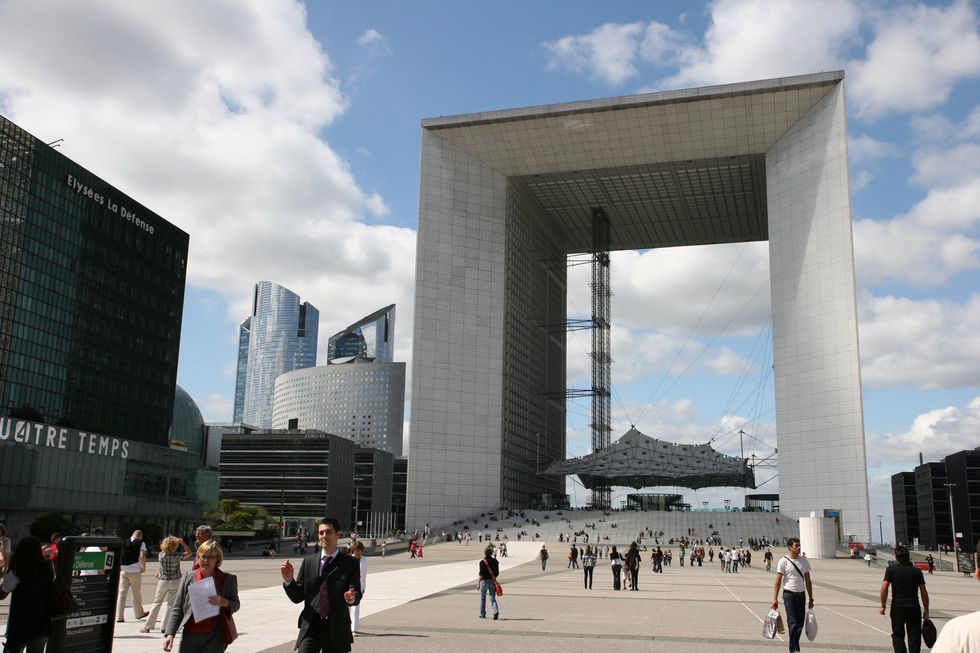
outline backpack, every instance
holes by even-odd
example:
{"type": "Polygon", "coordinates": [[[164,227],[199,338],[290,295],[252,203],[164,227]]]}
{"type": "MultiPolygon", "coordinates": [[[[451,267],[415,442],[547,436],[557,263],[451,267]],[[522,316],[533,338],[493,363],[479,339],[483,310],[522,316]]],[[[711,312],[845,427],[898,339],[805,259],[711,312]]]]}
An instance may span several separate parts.
{"type": "Polygon", "coordinates": [[[131,565],[139,562],[139,557],[143,542],[141,539],[136,539],[128,543],[122,555],[122,565],[131,565]]]}

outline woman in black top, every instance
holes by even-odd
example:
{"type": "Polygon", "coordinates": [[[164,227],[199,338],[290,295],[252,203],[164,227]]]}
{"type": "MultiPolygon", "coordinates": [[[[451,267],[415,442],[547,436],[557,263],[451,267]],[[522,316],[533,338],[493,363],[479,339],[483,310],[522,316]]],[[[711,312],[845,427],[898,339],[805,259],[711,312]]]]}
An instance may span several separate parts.
{"type": "Polygon", "coordinates": [[[487,547],[485,551],[485,555],[479,564],[479,586],[481,600],[480,601],[480,618],[486,618],[486,597],[489,592],[492,611],[494,620],[497,620],[499,616],[499,611],[496,598],[496,578],[499,574],[499,563],[493,556],[493,547],[487,547]]]}
{"type": "Polygon", "coordinates": [[[613,590],[621,590],[621,580],[622,558],[621,554],[617,551],[617,547],[614,545],[610,554],[609,555],[613,577],[613,590]]]}
{"type": "Polygon", "coordinates": [[[51,628],[51,622],[47,609],[48,596],[53,578],[52,567],[42,554],[41,542],[34,536],[25,536],[18,544],[10,559],[9,570],[0,587],[0,600],[12,594],[4,653],[19,653],[24,650],[28,653],[43,653],[51,628]]]}
{"type": "Polygon", "coordinates": [[[631,582],[631,590],[636,591],[638,590],[638,575],[641,558],[636,541],[633,541],[626,555],[626,565],[628,570],[629,570],[631,582]]]}

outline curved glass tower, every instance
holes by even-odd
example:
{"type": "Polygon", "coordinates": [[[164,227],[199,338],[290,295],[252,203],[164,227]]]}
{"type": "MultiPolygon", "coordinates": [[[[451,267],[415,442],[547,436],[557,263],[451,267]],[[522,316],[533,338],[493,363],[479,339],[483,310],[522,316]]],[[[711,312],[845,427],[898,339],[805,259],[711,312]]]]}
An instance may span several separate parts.
{"type": "Polygon", "coordinates": [[[244,401],[242,421],[252,426],[267,429],[271,427],[274,386],[276,377],[286,372],[314,366],[316,359],[319,311],[309,303],[300,303],[300,297],[288,289],[270,281],[261,281],[256,284],[249,332],[244,385],[244,401]]]}

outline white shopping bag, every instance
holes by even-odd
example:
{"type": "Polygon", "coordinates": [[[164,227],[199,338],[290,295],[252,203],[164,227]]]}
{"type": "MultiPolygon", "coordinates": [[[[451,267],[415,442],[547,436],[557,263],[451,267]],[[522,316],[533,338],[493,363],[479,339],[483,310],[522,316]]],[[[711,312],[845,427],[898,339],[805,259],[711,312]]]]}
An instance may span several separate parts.
{"type": "Polygon", "coordinates": [[[813,608],[809,608],[806,616],[805,629],[806,638],[811,642],[815,640],[817,633],[817,620],[813,608]]]}
{"type": "Polygon", "coordinates": [[[766,616],[763,622],[762,634],[764,638],[771,639],[775,638],[777,627],[777,622],[779,618],[779,613],[775,610],[770,610],[766,616]]]}

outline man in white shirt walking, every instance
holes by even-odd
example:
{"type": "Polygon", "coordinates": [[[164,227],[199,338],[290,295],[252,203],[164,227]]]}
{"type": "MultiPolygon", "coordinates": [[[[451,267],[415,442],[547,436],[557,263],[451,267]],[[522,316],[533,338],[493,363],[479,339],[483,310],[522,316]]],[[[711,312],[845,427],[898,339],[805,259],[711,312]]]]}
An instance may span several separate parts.
{"type": "Polygon", "coordinates": [[[798,653],[800,649],[800,638],[805,622],[805,598],[809,595],[808,607],[812,608],[814,603],[810,573],[810,563],[800,555],[801,546],[799,538],[789,538],[787,542],[789,554],[780,559],[778,564],[774,589],[774,599],[770,608],[777,609],[780,588],[783,588],[783,597],[787,620],[790,653],[798,653]]]}

